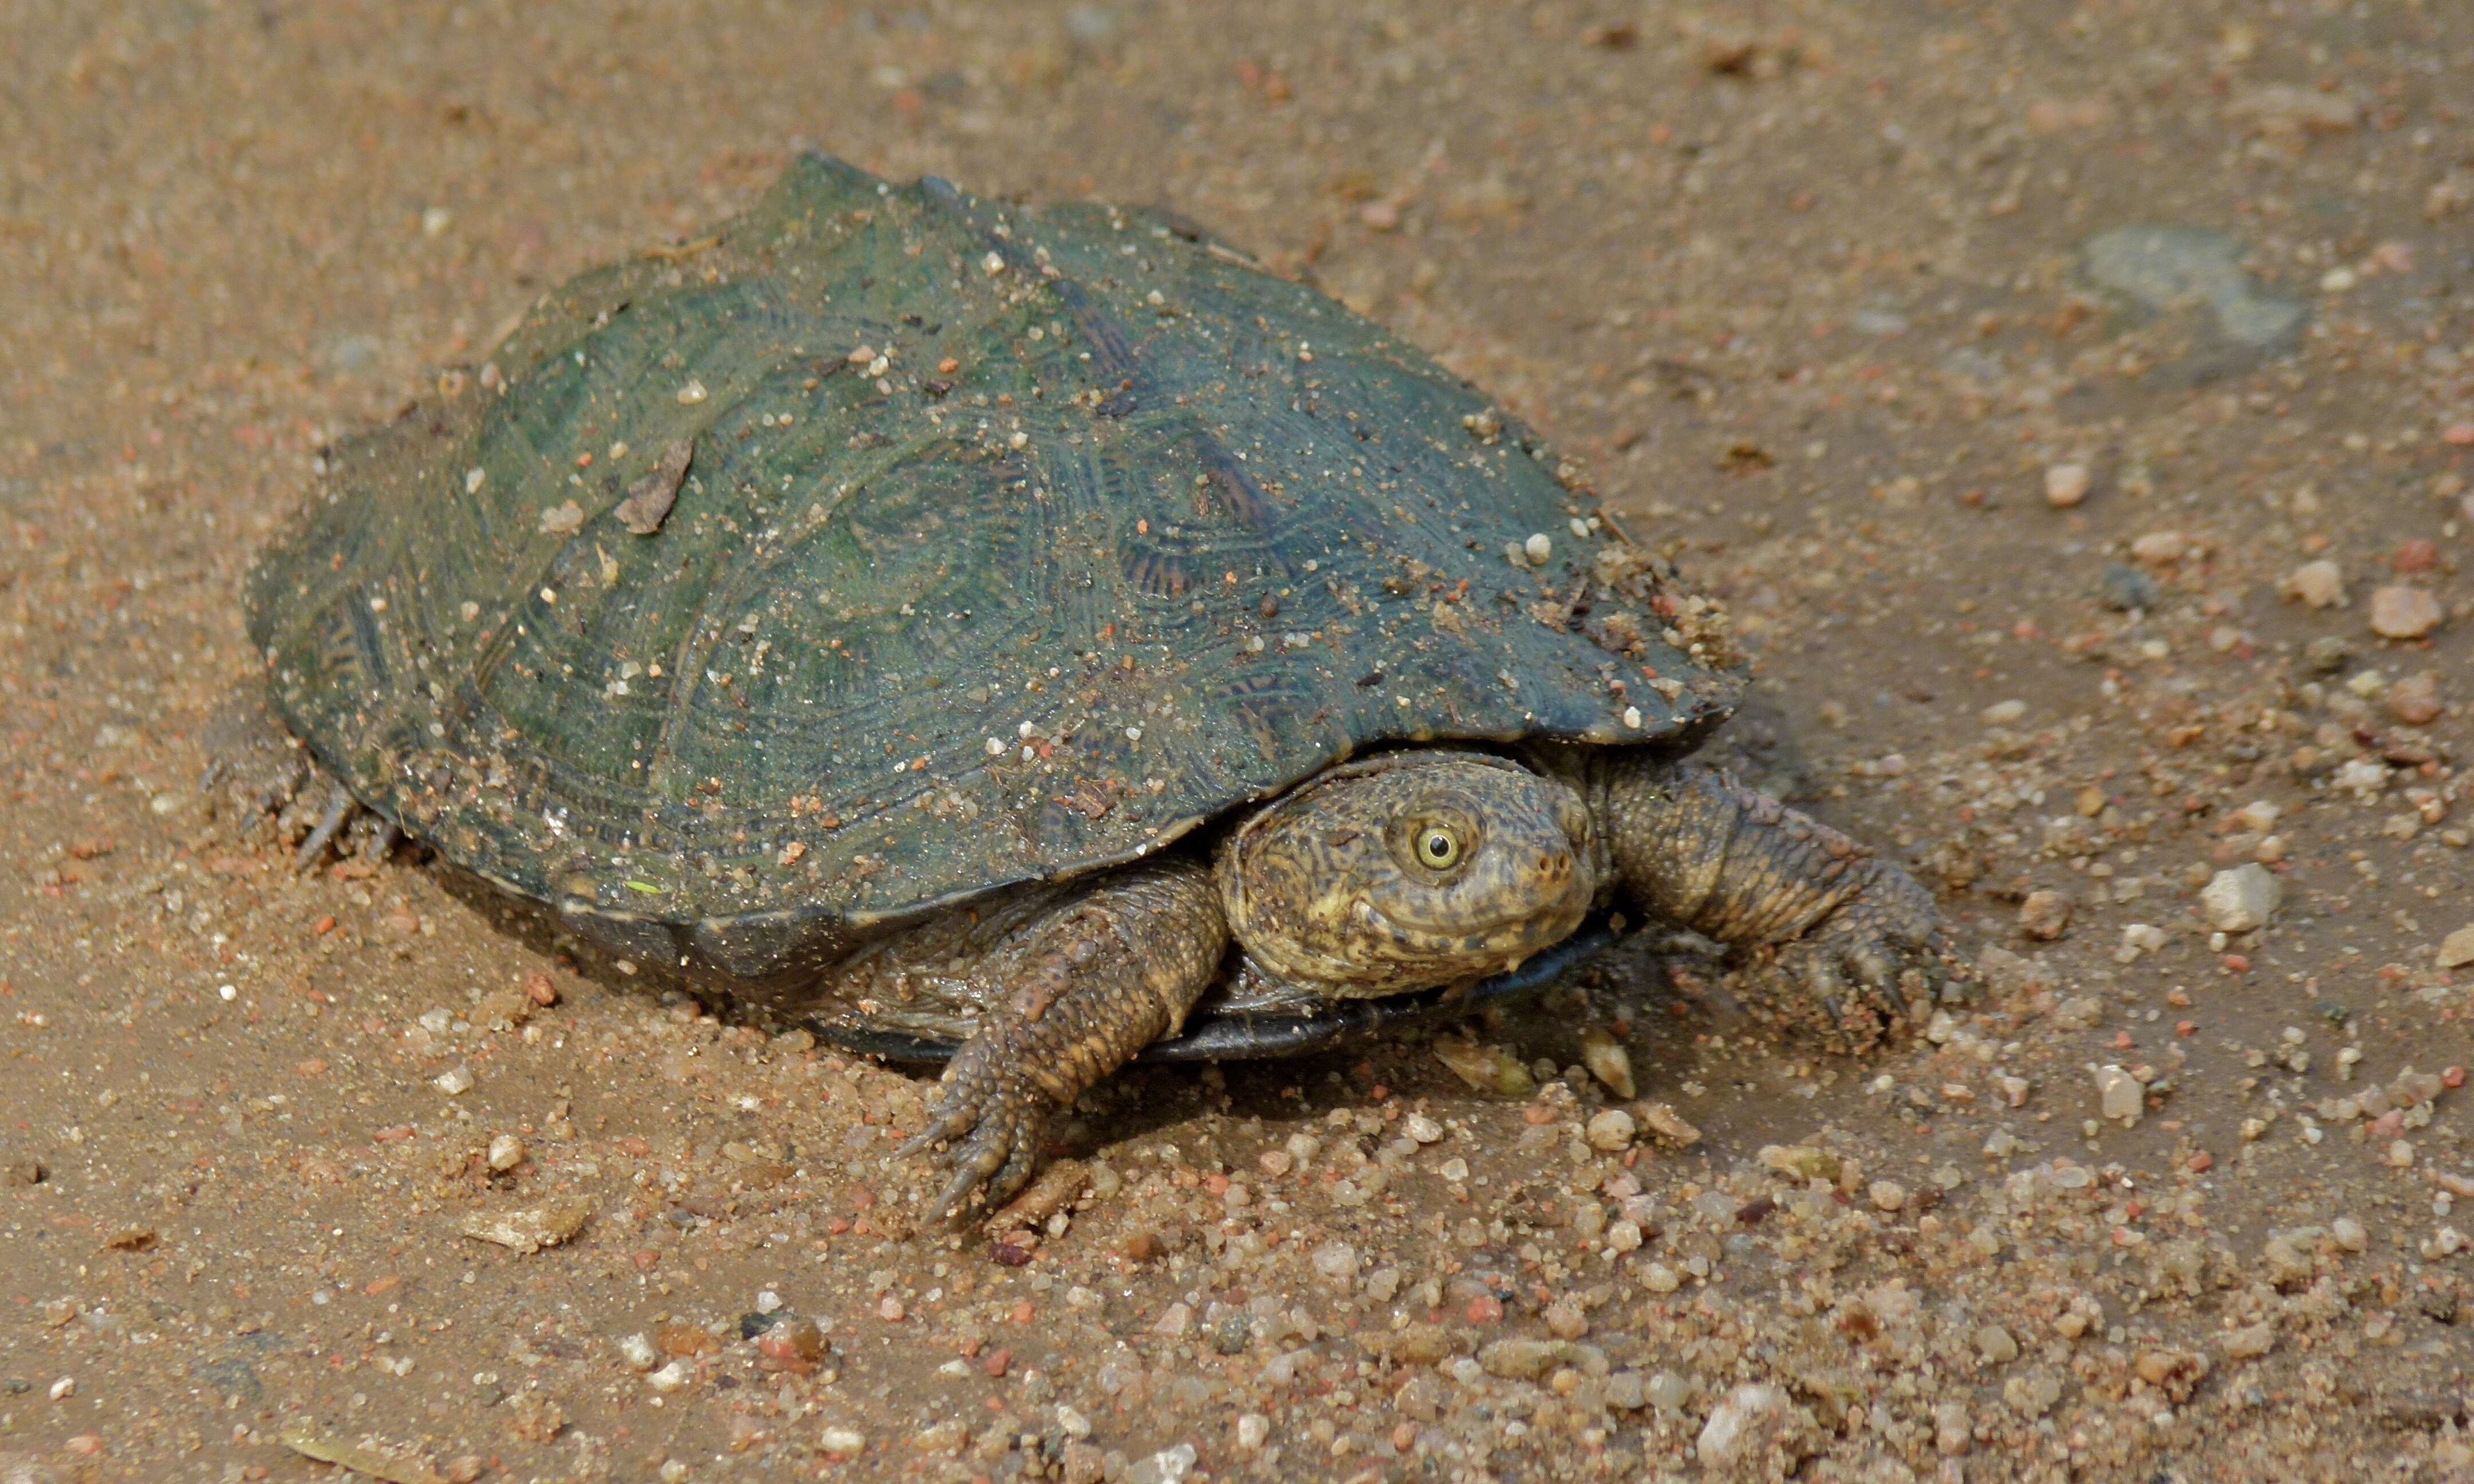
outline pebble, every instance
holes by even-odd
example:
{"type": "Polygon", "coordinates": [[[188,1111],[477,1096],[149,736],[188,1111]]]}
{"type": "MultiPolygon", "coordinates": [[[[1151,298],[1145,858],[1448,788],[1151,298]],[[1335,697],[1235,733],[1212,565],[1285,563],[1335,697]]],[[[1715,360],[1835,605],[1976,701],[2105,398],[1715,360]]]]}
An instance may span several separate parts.
{"type": "Polygon", "coordinates": [[[1249,1412],[1240,1416],[1235,1424],[1236,1441],[1239,1448],[1249,1451],[1259,1449],[1268,1439],[1270,1432],[1270,1420],[1264,1414],[1249,1412]]]}
{"type": "Polygon", "coordinates": [[[2214,929],[2223,932],[2248,931],[2264,926],[2281,903],[2283,887],[2278,877],[2254,862],[2216,873],[2199,894],[2203,916],[2214,929]]]}
{"type": "Polygon", "coordinates": [[[2050,506],[2061,509],[2075,507],[2086,498],[2092,487],[2092,477],[2088,465],[2077,463],[2052,465],[2045,470],[2044,481],[2045,497],[2050,506]]]}
{"type": "Polygon", "coordinates": [[[1443,1126],[1431,1116],[1421,1113],[1411,1114],[1402,1121],[1403,1133],[1412,1140],[1422,1145],[1430,1145],[1442,1139],[1444,1133],[1443,1126]]]}
{"type": "Polygon", "coordinates": [[[2389,585],[2375,589],[2370,601],[2369,621],[2373,632],[2386,639],[2408,640],[2425,637],[2440,626],[2444,613],[2437,598],[2428,589],[2401,585],[2389,585]]]}
{"type": "Polygon", "coordinates": [[[1875,1181],[1869,1185],[1867,1193],[1872,1204],[1878,1209],[1884,1211],[1896,1211],[1904,1208],[1907,1200],[1907,1193],[1902,1185],[1890,1181],[1875,1181]]]}
{"type": "Polygon", "coordinates": [[[2223,1341],[2223,1353],[2230,1360],[2251,1359],[2268,1354],[2274,1346],[2274,1328],[2268,1322],[2261,1322],[2234,1329],[2226,1334],[2223,1341]]]}
{"type": "Polygon", "coordinates": [[[1643,1282],[1651,1291],[1659,1293],[1674,1293],[1681,1285],[1681,1279],[1673,1269],[1661,1262],[1651,1262],[1642,1276],[1643,1282]]]}
{"type": "Polygon", "coordinates": [[[2152,576],[2137,567],[2116,562],[2108,564],[2102,571],[2099,581],[2099,596],[2107,607],[2117,611],[2140,611],[2155,610],[2163,603],[2163,592],[2152,576]]]}
{"type": "Polygon", "coordinates": [[[2101,1115],[2107,1119],[2135,1123],[2145,1110],[2145,1088],[2122,1066],[2108,1064],[2095,1069],[2094,1076],[2099,1098],[2101,1115]]]}
{"type": "Polygon", "coordinates": [[[2006,1328],[1997,1324],[1987,1324],[1975,1330],[1974,1341],[1980,1354],[1990,1363],[2006,1364],[2017,1359],[2021,1352],[2018,1343],[2006,1328]]]}
{"type": "Polygon", "coordinates": [[[2453,931],[2444,938],[2438,950],[2438,966],[2444,969],[2456,969],[2474,963],[2474,923],[2453,931]]]}
{"type": "Polygon", "coordinates": [[[1583,1060],[1591,1076],[1619,1097],[1629,1099],[1636,1095],[1636,1085],[1628,1052],[1613,1034],[1602,1027],[1591,1026],[1583,1036],[1583,1060]]]}
{"type": "Polygon", "coordinates": [[[526,1255],[567,1242],[582,1229],[594,1209],[590,1201],[580,1196],[554,1199],[535,1207],[504,1211],[475,1213],[466,1217],[459,1227],[462,1235],[501,1245],[526,1255]]]}
{"type": "Polygon", "coordinates": [[[513,1169],[523,1161],[528,1151],[521,1139],[512,1135],[501,1134],[493,1137],[487,1149],[487,1164],[490,1169],[497,1172],[505,1172],[513,1169]]]}
{"type": "Polygon", "coordinates": [[[2246,350],[2271,352],[2297,345],[2310,314],[2310,305],[2268,290],[2241,266],[2251,250],[2244,241],[2211,228],[2144,224],[2114,228],[2088,240],[2082,247],[2082,259],[2090,279],[2153,313],[2165,313],[2191,299],[2206,304],[2220,337],[2246,350]]]}
{"type": "Polygon", "coordinates": [[[471,1089],[474,1083],[474,1076],[468,1066],[459,1065],[434,1078],[433,1084],[440,1091],[451,1096],[459,1095],[471,1089]]]}
{"type": "Polygon", "coordinates": [[[859,1455],[866,1448],[866,1436],[857,1428],[836,1425],[823,1428],[819,1434],[817,1446],[822,1452],[847,1457],[859,1455]]]}
{"type": "Polygon", "coordinates": [[[1979,714],[1981,721],[1990,726],[2006,726],[2015,724],[2024,718],[2027,709],[2025,701],[2013,698],[1997,703],[1985,707],[1979,714]]]}
{"type": "Polygon", "coordinates": [[[2280,587],[2286,595],[2316,609],[2327,609],[2341,606],[2345,601],[2342,574],[2337,562],[2323,559],[2300,564],[2286,576],[2280,587]]]}
{"type": "Polygon", "coordinates": [[[1359,1271],[1361,1259],[1357,1250],[1346,1242],[1336,1240],[1320,1245],[1312,1255],[1313,1266],[1326,1278],[1343,1284],[1353,1282],[1359,1271]]]}
{"type": "Polygon", "coordinates": [[[1696,1456],[1706,1467],[1722,1468],[1732,1464],[1747,1445],[1749,1431],[1755,1423],[1785,1406],[1786,1395],[1778,1388],[1756,1382],[1735,1386],[1712,1411],[1696,1441],[1696,1456]]]}
{"type": "Polygon", "coordinates": [[[2444,706],[2438,693],[2438,676],[2434,671],[2421,671],[2402,679],[2389,688],[2384,700],[2391,715],[2410,726],[2429,725],[2442,714],[2444,706]]]}
{"type": "Polygon", "coordinates": [[[1629,1113],[1619,1109],[1601,1112],[1590,1118],[1586,1127],[1586,1138],[1591,1148],[1608,1153],[1618,1153],[1630,1147],[1636,1136],[1636,1122],[1629,1113]]]}
{"type": "Polygon", "coordinates": [[[2061,938],[2066,931],[2073,914],[2073,903],[2065,894],[2055,890],[2042,889],[2028,893],[2020,907],[2019,920],[2022,932],[2031,940],[2051,941],[2061,938]]]}
{"type": "Polygon", "coordinates": [[[624,1337],[618,1344],[622,1362],[631,1370],[645,1372],[653,1370],[658,1362],[659,1356],[649,1334],[641,1331],[624,1337]]]}
{"type": "Polygon", "coordinates": [[[1172,1448],[1158,1451],[1133,1465],[1125,1475],[1129,1484],[1180,1484],[1192,1474],[1200,1452],[1192,1443],[1180,1443],[1172,1448]]]}

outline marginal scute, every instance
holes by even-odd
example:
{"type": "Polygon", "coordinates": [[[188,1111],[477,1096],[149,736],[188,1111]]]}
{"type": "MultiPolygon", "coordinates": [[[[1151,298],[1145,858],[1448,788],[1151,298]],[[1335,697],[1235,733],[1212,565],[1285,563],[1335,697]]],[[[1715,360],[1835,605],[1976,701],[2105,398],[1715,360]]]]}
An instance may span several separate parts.
{"type": "Polygon", "coordinates": [[[1683,738],[1730,706],[1734,682],[1667,643],[1655,564],[1607,553],[1588,493],[1566,487],[1484,397],[1376,325],[1155,215],[1081,203],[1026,209],[931,181],[896,188],[840,162],[809,156],[704,252],[621,261],[551,292],[492,358],[499,371],[334,450],[322,490],[252,576],[249,621],[285,720],[356,794],[462,866],[545,901],[600,945],[770,974],[856,931],[1027,880],[1066,878],[1122,861],[1354,754],[1407,741],[1683,738]],[[693,447],[657,531],[637,535],[618,509],[633,491],[661,490],[682,444],[693,447]]]}

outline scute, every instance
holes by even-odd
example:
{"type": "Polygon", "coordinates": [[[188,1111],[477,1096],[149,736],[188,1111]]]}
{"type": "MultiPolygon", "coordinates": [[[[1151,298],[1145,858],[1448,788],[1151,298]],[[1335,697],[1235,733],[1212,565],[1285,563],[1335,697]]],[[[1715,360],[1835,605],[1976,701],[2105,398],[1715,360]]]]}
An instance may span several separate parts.
{"type": "Polygon", "coordinates": [[[1590,583],[1604,539],[1575,534],[1595,504],[1564,486],[1478,394],[1364,319],[1150,217],[1086,204],[1018,210],[931,180],[896,188],[839,162],[809,156],[702,253],[648,256],[586,275],[546,297],[478,378],[337,450],[304,515],[253,574],[249,618],[284,716],[356,793],[450,858],[620,939],[702,944],[747,973],[781,965],[808,925],[836,937],[1019,881],[1065,876],[1157,850],[1201,822],[1381,744],[1443,739],[1647,740],[1724,712],[1734,682],[1663,642],[1645,582],[1590,583]],[[695,449],[674,507],[656,535],[632,535],[612,511],[680,440],[695,449]],[[1505,551],[1542,532],[1554,549],[1542,565],[1515,564],[1505,551]]]}

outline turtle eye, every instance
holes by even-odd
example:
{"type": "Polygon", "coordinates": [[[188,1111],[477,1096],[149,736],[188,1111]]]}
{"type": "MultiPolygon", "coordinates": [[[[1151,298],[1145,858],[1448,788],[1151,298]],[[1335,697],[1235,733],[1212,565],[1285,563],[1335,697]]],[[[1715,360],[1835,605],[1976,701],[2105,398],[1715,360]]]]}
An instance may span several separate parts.
{"type": "Polygon", "coordinates": [[[1442,824],[1429,824],[1419,827],[1415,837],[1414,848],[1419,862],[1433,871],[1447,871],[1457,865],[1463,857],[1464,844],[1459,834],[1449,826],[1442,824]]]}

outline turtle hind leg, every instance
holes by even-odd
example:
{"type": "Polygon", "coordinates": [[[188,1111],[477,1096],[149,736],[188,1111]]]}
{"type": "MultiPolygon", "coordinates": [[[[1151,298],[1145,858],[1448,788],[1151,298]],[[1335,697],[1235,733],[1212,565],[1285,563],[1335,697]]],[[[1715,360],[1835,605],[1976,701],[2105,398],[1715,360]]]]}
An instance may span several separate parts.
{"type": "Polygon", "coordinates": [[[321,772],[306,750],[284,727],[260,696],[251,692],[229,701],[207,723],[201,739],[209,758],[199,784],[215,818],[244,836],[266,830],[281,844],[294,845],[295,868],[306,871],[321,862],[340,838],[352,838],[369,857],[370,821],[376,819],[340,782],[321,772]]]}
{"type": "Polygon", "coordinates": [[[936,1219],[948,1219],[976,1205],[994,1206],[1021,1187],[1035,1170],[1044,1131],[1054,1115],[1148,1044],[1176,1031],[1188,1010],[1216,978],[1229,940],[1223,909],[1207,870],[1195,863],[1177,863],[1119,870],[1026,919],[965,973],[986,985],[988,1008],[944,1074],[942,1089],[924,1128],[896,1153],[905,1159],[940,1146],[949,1176],[933,1206],[936,1219]]]}
{"type": "Polygon", "coordinates": [[[1929,1000],[1954,998],[1965,973],[1947,944],[1933,898],[1909,874],[1834,830],[1705,766],[1636,755],[1610,761],[1594,778],[1593,802],[1625,888],[1645,909],[1730,945],[1766,952],[1777,977],[1840,1020],[1858,1002],[1892,1019],[1904,1015],[1910,990],[1929,1000]]]}

